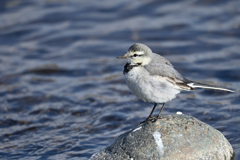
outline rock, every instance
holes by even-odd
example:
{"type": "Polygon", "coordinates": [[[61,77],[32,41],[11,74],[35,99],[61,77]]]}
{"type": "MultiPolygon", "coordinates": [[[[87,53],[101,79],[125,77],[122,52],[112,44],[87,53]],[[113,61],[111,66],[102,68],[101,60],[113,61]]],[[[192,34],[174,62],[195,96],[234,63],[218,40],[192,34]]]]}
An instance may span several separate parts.
{"type": "Polygon", "coordinates": [[[100,152],[95,154],[90,158],[93,160],[146,160],[151,159],[155,160],[159,159],[168,160],[195,160],[199,159],[204,160],[229,160],[234,159],[234,154],[233,149],[228,140],[224,137],[222,133],[208,125],[195,118],[191,116],[183,115],[166,115],[155,121],[149,121],[145,123],[139,125],[135,128],[121,135],[116,139],[114,143],[100,152]]]}

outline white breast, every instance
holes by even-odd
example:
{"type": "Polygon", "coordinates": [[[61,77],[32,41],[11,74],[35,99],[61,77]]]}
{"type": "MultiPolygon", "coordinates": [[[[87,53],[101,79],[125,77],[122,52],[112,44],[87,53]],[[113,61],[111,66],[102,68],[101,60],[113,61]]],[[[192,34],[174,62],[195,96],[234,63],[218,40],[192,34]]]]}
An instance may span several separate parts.
{"type": "Polygon", "coordinates": [[[125,74],[126,81],[129,88],[136,96],[144,101],[158,103],[162,103],[167,102],[171,100],[176,97],[176,94],[180,93],[180,91],[179,87],[178,87],[173,84],[169,82],[163,77],[154,75],[155,76],[149,75],[149,73],[141,66],[137,67],[135,67],[131,69],[128,73],[125,74]]]}

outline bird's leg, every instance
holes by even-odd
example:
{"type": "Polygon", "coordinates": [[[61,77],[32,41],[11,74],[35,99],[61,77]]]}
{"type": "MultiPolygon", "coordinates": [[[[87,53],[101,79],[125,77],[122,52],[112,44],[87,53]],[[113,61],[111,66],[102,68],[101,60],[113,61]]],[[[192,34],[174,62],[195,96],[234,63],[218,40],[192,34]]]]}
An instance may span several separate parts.
{"type": "Polygon", "coordinates": [[[152,118],[152,115],[157,105],[157,104],[156,102],[150,114],[147,119],[140,123],[141,124],[147,121],[151,118],[152,118]]]}
{"type": "Polygon", "coordinates": [[[156,120],[160,117],[161,113],[162,112],[164,108],[166,103],[163,103],[162,107],[158,115],[157,116],[156,120]]]}
{"type": "Polygon", "coordinates": [[[146,120],[149,120],[151,118],[154,111],[157,105],[157,104],[156,102],[150,114],[146,120]]]}

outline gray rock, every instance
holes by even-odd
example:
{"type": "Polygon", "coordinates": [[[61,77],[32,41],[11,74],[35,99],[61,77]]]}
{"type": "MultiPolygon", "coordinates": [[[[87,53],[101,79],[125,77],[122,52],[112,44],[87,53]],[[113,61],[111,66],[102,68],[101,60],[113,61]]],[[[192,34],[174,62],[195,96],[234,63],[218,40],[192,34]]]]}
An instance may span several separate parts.
{"type": "Polygon", "coordinates": [[[208,125],[191,116],[183,115],[166,115],[155,121],[149,121],[143,124],[138,125],[137,127],[121,135],[116,139],[114,143],[100,152],[95,154],[90,158],[93,160],[145,160],[151,159],[156,160],[158,159],[169,160],[229,160],[234,159],[234,154],[233,149],[228,140],[224,137],[222,133],[208,125]]]}

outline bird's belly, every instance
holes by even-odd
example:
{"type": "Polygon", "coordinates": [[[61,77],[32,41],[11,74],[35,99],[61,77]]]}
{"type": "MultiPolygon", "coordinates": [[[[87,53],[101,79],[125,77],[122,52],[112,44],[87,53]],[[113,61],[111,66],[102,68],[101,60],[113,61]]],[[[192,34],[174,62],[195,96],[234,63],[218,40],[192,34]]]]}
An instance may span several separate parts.
{"type": "Polygon", "coordinates": [[[136,67],[126,74],[125,75],[127,84],[132,93],[136,95],[136,96],[144,101],[158,103],[162,103],[167,102],[171,100],[176,97],[177,94],[180,93],[180,90],[176,88],[173,84],[167,81],[164,77],[158,76],[154,76],[150,75],[146,72],[140,70],[136,67]]]}

